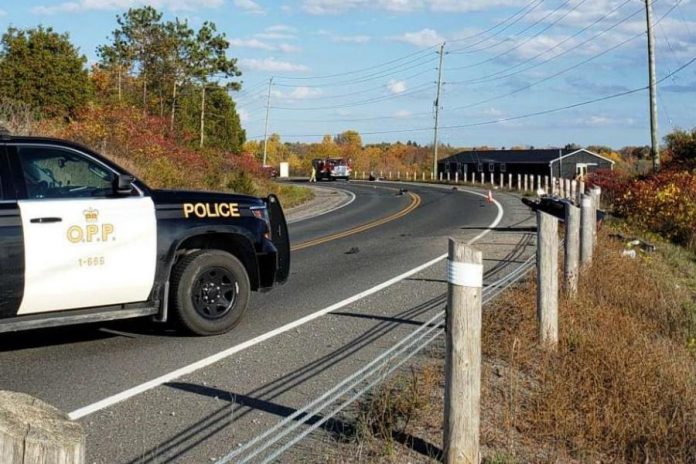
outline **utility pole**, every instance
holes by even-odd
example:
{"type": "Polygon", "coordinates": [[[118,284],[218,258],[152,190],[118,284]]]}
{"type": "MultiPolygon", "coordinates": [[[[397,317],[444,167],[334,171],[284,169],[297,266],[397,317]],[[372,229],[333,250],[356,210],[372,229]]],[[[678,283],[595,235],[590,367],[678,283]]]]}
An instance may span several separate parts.
{"type": "Polygon", "coordinates": [[[657,97],[654,47],[654,33],[652,19],[652,4],[653,0],[645,0],[646,10],[647,32],[649,79],[650,115],[651,137],[651,148],[653,163],[653,170],[657,172],[660,168],[660,158],[658,136],[657,103],[656,100],[657,97]]]}
{"type": "Polygon", "coordinates": [[[435,121],[434,132],[433,155],[433,169],[432,173],[433,179],[437,179],[438,144],[438,136],[439,114],[440,101],[442,78],[442,73],[444,52],[445,42],[443,42],[440,47],[439,54],[439,63],[438,72],[437,91],[436,98],[434,103],[435,107],[435,121]]]}
{"type": "Polygon", "coordinates": [[[267,100],[265,121],[264,138],[263,161],[263,166],[266,167],[267,151],[267,146],[268,136],[267,138],[268,125],[270,106],[271,88],[272,86],[273,78],[272,76],[269,80],[267,100]]]}

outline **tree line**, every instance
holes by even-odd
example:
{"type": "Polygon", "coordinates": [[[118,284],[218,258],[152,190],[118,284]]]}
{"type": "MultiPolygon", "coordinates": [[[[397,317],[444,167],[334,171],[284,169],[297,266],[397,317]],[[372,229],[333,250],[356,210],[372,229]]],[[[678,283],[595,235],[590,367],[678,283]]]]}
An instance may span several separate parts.
{"type": "Polygon", "coordinates": [[[8,28],[0,41],[0,99],[15,100],[30,108],[36,117],[72,120],[89,104],[106,105],[129,105],[139,107],[144,114],[166,118],[171,135],[201,147],[212,147],[239,153],[246,137],[230,92],[241,89],[240,75],[236,59],[228,57],[229,43],[212,22],[204,22],[197,30],[181,19],[163,21],[163,14],[151,7],[131,8],[116,18],[117,26],[105,43],[97,47],[99,62],[89,70],[85,69],[87,60],[71,42],[69,36],[41,26],[28,29],[8,28]]]}

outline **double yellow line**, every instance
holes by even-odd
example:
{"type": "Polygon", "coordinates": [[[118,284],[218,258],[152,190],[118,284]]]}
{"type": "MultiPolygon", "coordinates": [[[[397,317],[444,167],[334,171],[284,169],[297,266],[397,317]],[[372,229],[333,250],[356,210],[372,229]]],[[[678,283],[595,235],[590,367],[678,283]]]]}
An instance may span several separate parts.
{"type": "Polygon", "coordinates": [[[414,193],[408,192],[408,194],[411,198],[410,204],[406,207],[393,215],[358,226],[354,228],[326,236],[304,242],[291,246],[291,251],[297,251],[324,243],[342,238],[362,232],[398,219],[408,214],[417,208],[421,203],[421,197],[414,193]]]}

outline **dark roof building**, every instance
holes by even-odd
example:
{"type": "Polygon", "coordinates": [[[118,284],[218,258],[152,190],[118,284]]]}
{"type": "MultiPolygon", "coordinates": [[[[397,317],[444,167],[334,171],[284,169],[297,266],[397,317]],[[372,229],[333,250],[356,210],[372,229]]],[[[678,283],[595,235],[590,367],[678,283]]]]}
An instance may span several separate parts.
{"type": "Polygon", "coordinates": [[[469,173],[473,173],[500,174],[523,174],[559,177],[572,179],[600,169],[613,169],[614,161],[585,149],[530,149],[526,150],[474,150],[461,152],[444,159],[438,163],[438,172],[449,173],[453,176],[457,171],[462,178],[469,173]]]}

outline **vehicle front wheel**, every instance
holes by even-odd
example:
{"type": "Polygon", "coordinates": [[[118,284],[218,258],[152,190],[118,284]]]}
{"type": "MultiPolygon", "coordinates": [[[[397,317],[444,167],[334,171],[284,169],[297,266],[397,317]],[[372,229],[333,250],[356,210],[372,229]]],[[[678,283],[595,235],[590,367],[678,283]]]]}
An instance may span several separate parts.
{"type": "Polygon", "coordinates": [[[250,285],[248,276],[242,263],[232,254],[219,250],[202,250],[186,255],[176,264],[172,273],[171,284],[172,307],[176,321],[186,330],[197,335],[213,335],[227,332],[237,325],[246,311],[250,297],[250,285]]]}

